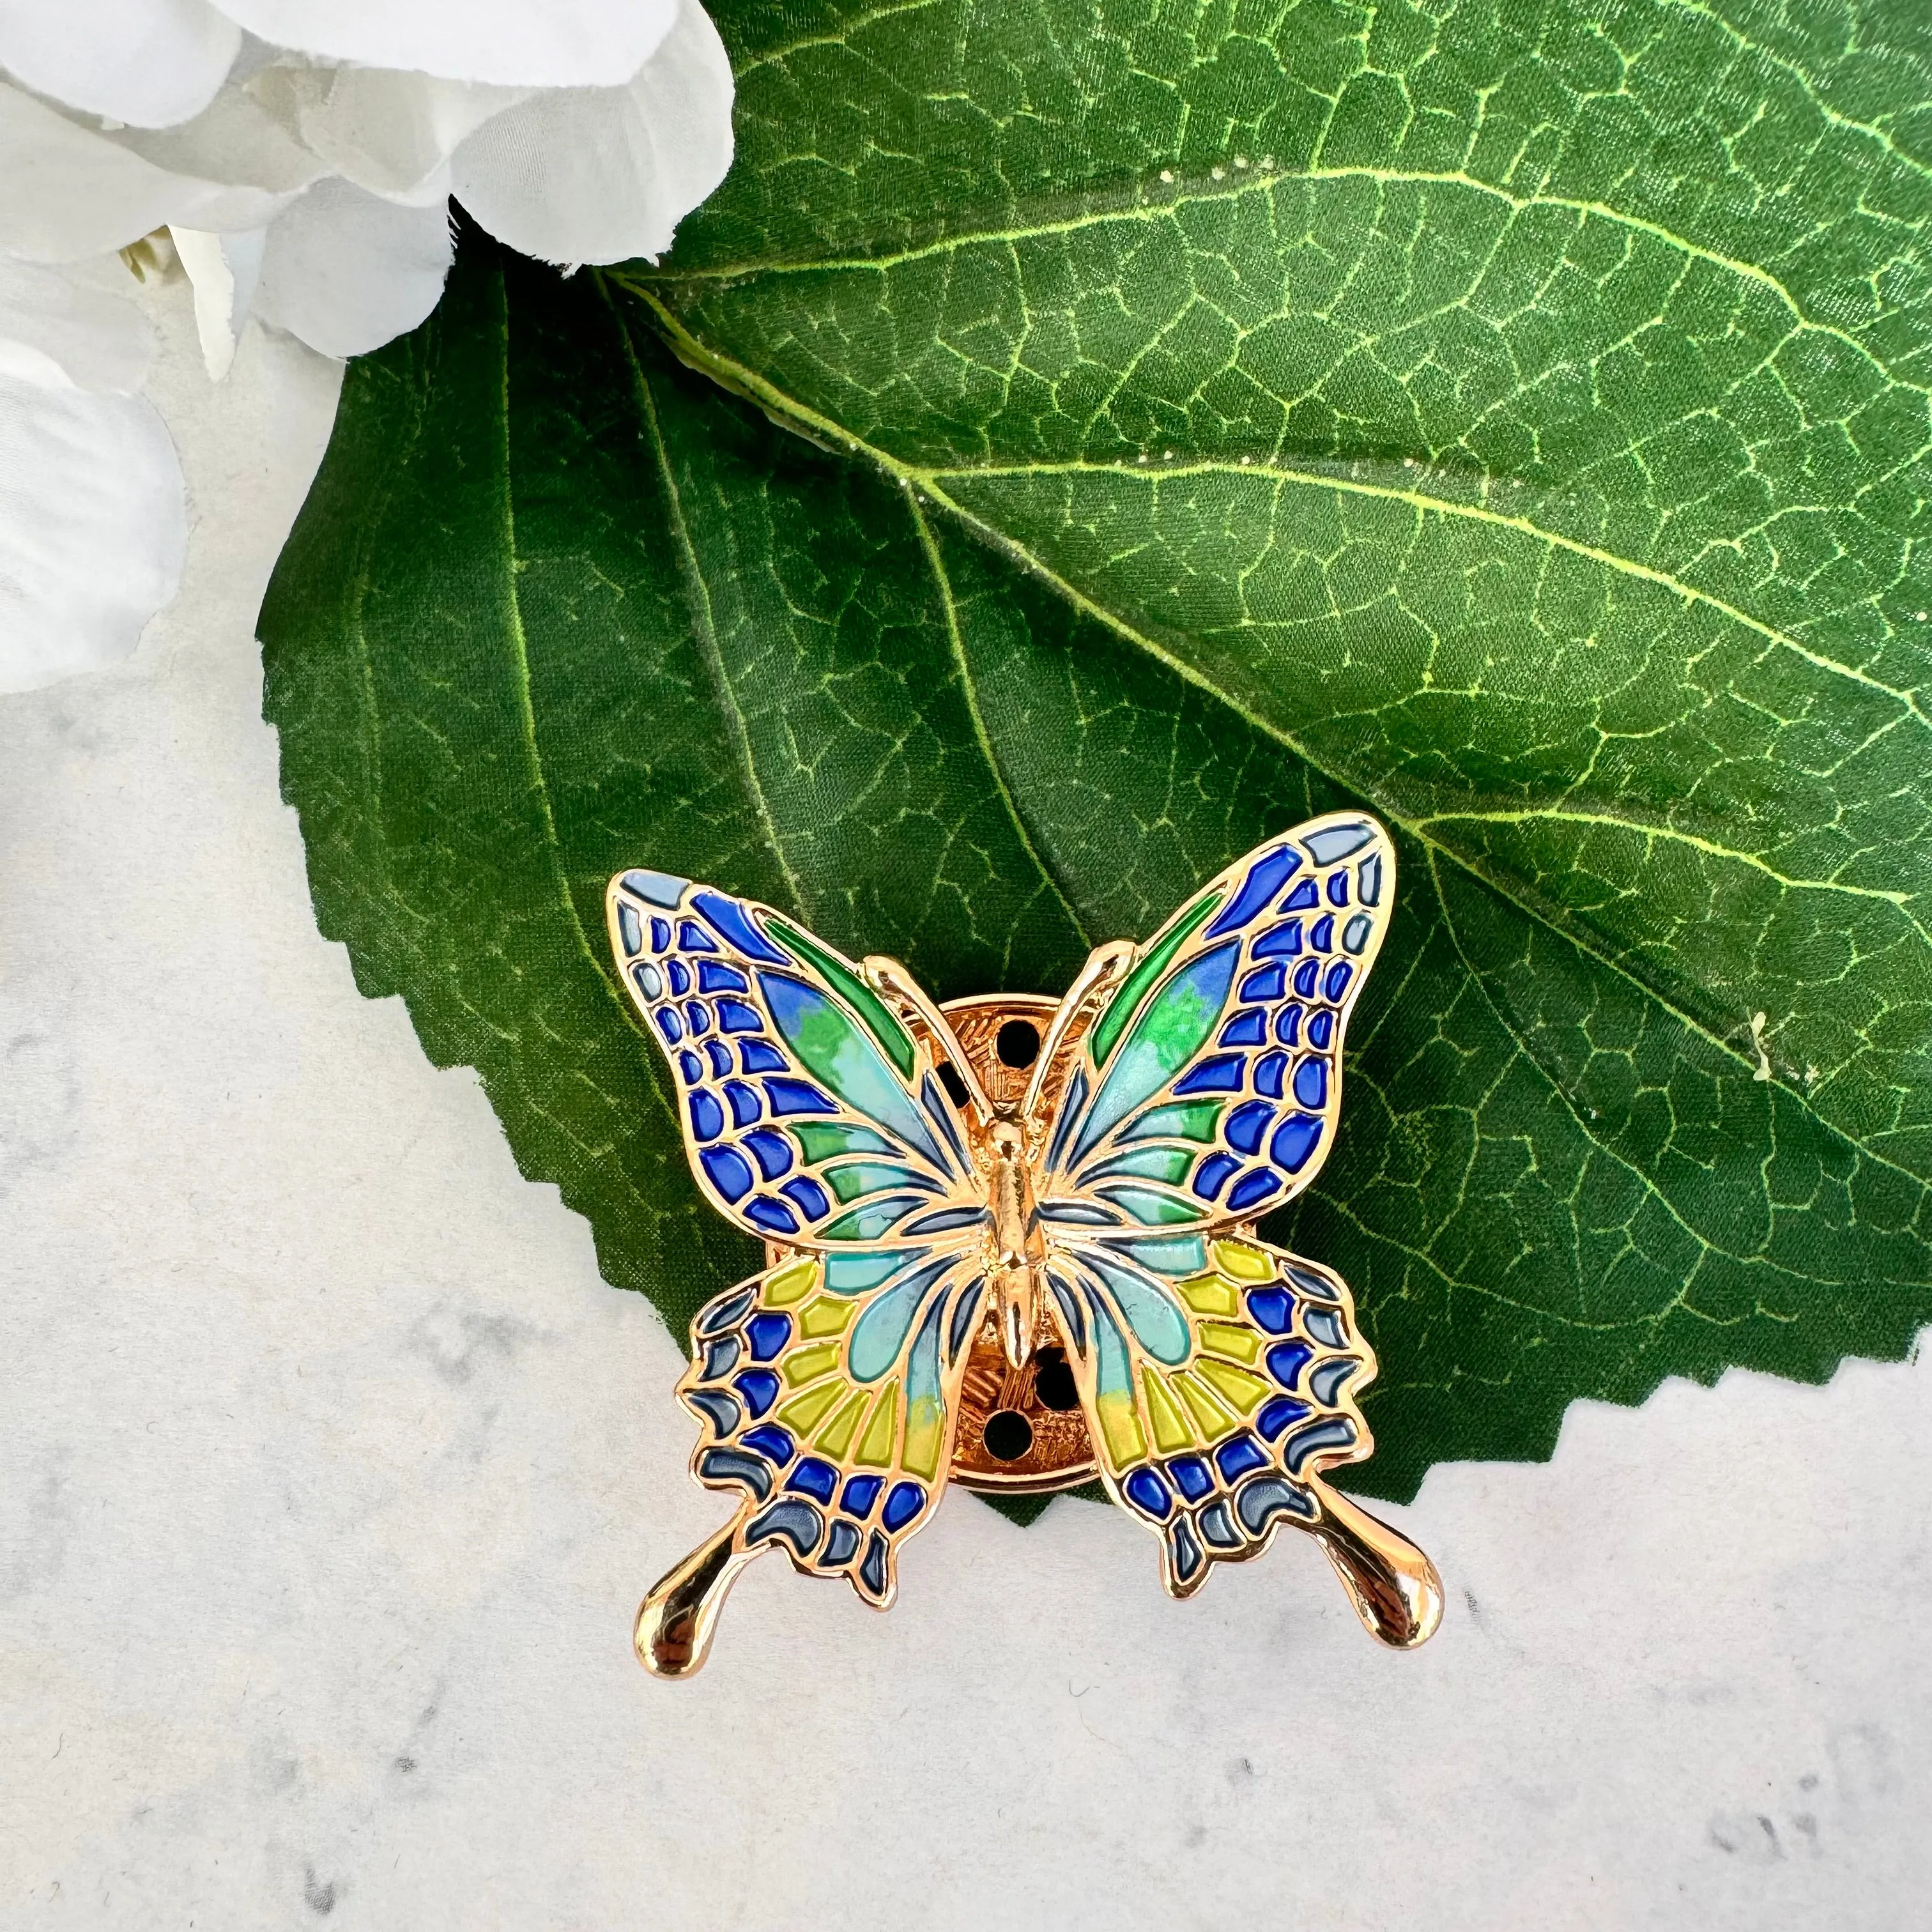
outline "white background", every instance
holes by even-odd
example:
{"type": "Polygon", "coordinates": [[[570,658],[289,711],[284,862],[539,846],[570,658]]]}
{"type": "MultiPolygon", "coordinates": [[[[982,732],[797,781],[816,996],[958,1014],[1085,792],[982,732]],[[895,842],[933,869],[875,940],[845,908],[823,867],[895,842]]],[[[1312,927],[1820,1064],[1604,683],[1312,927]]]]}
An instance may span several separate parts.
{"type": "Polygon", "coordinates": [[[683,1685],[648,1680],[628,1648],[641,1588],[722,1518],[683,1472],[693,1425],[670,1398],[680,1352],[649,1306],[600,1282],[586,1226],[518,1173],[474,1078],[427,1065],[399,1002],[366,1003],[313,921],[295,818],[280,802],[251,628],[263,584],[328,434],[338,372],[291,344],[251,334],[227,386],[206,386],[178,288],[152,298],[170,335],[159,398],[182,448],[196,522],[184,590],[127,664],[0,707],[0,1925],[157,1928],[1897,1928],[1932,1923],[1932,1678],[1922,1621],[1932,1596],[1932,1371],[1853,1363],[1822,1390],[1734,1375],[1713,1392],[1670,1384],[1642,1411],[1574,1408],[1553,1465],[1439,1467],[1400,1522],[1438,1558],[1451,1596],[1442,1632],[1413,1656],[1382,1652],[1361,1632],[1317,1550],[1295,1538],[1178,1606],[1160,1593],[1152,1541],[1114,1511],[1063,1502],[1024,1532],[960,1495],[906,1552],[899,1605],[885,1618],[770,1558],[739,1585],[707,1671],[683,1685]]]}

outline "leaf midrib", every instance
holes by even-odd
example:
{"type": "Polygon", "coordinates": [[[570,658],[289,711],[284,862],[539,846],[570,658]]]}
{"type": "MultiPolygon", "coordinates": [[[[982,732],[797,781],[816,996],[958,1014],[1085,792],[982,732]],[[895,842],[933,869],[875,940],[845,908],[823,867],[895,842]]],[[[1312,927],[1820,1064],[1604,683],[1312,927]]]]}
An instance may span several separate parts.
{"type": "MultiPolygon", "coordinates": [[[[1038,556],[953,500],[938,478],[964,472],[927,471],[905,464],[792,397],[757,372],[700,342],[650,288],[614,274],[608,278],[645,303],[680,360],[822,445],[828,440],[910,489],[925,490],[964,526],[1047,584],[1069,603],[1224,706],[1257,731],[1281,745],[1339,788],[1359,790],[1359,782],[1331,768],[1292,734],[1252,710],[1153,638],[1070,584],[1038,556]]],[[[1414,820],[1378,801],[1378,808],[1432,855],[1438,855],[1662,1008],[1732,1064],[1756,1071],[1756,1060],[1612,954],[1551,920],[1544,909],[1472,866],[1465,856],[1429,835],[1427,820],[1414,820]]],[[[1808,1096],[1781,1078],[1775,1083],[1825,1132],[1922,1193],[1928,1182],[1814,1112],[1808,1096]]],[[[1852,674],[1826,660],[1825,668],[1852,674]]]]}

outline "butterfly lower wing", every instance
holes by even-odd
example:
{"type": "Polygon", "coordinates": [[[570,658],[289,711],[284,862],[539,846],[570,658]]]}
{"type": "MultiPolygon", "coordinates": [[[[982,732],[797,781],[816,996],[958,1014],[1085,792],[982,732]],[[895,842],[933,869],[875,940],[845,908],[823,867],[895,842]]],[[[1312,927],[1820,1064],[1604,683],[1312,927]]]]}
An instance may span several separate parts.
{"type": "Polygon", "coordinates": [[[1114,996],[1078,1042],[1048,1136],[1038,1188],[1043,1220],[1068,1230],[1114,1227],[1130,1239],[1145,1231],[1231,1227],[1282,1204],[1313,1179],[1333,1144],[1342,1095],[1342,1052],[1347,1022],[1385,933],[1394,899],[1395,853],[1385,829],[1361,813],[1340,813],[1309,822],[1260,847],[1217,876],[1142,949],[1114,996]]]}
{"type": "Polygon", "coordinates": [[[912,1245],[976,1223],[985,1214],[960,1118],[938,1079],[930,1045],[905,1028],[852,963],[770,908],[668,874],[633,870],[614,877],[607,890],[607,921],[620,976],[647,1031],[664,1053],[680,1089],[680,1122],[694,1176],[714,1207],[747,1232],[792,1245],[839,1251],[892,1240],[912,1245]]]}
{"type": "Polygon", "coordinates": [[[1161,1537],[1163,1582],[1174,1595],[1192,1594],[1216,1562],[1245,1560],[1265,1547],[1283,1521],[1312,1528],[1323,1520],[1324,1501],[1310,1480],[1329,1467],[1366,1457],[1373,1444],[1356,1399],[1375,1374],[1375,1358],[1356,1328],[1350,1292],[1333,1272],[1256,1240],[1182,1236],[1144,1244],[1138,1256],[1087,1242],[1060,1244],[1050,1268],[1052,1298],[1104,1484],[1114,1498],[1161,1537]]]}
{"type": "Polygon", "coordinates": [[[850,1257],[809,1253],[794,1256],[712,1300],[693,1322],[692,1363],[678,1392],[706,1426],[692,1469],[706,1486],[739,1490],[746,1499],[745,1546],[783,1546],[801,1572],[847,1577],[864,1600],[884,1609],[896,1594],[897,1550],[936,1508],[951,1466],[960,1384],[986,1289],[969,1250],[957,1245],[934,1250],[867,1250],[850,1257]],[[827,1286],[830,1270],[845,1259],[865,1262],[875,1280],[868,1288],[844,1293],[827,1286]]]}

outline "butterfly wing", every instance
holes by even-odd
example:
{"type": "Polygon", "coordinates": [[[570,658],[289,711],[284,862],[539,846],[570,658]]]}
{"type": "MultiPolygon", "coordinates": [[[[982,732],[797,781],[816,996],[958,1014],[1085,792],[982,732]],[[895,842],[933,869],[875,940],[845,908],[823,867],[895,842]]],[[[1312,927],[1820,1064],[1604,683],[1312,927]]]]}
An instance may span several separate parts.
{"type": "Polygon", "coordinates": [[[852,963],[770,908],[664,874],[631,870],[612,879],[606,897],[610,938],[625,988],[678,1082],[685,1147],[699,1185],[718,1210],[751,1234],[835,1254],[878,1245],[915,1246],[980,1224],[986,1211],[958,1112],[938,1080],[930,1045],[903,1025],[852,963]]]}
{"type": "Polygon", "coordinates": [[[939,1081],[930,1043],[903,1026],[854,964],[772,910],[668,874],[632,870],[612,880],[606,902],[611,942],[626,988],[679,1082],[686,1148],[700,1187],[728,1220],[788,1250],[784,1261],[714,1300],[697,1317],[680,1396],[705,1425],[692,1472],[709,1486],[737,1490],[746,1500],[744,1543],[784,1547],[801,1571],[848,1578],[862,1598],[883,1609],[895,1595],[897,1550],[936,1507],[951,1464],[959,1384],[986,1290],[976,1257],[988,1211],[958,1112],[939,1081]]]}
{"type": "Polygon", "coordinates": [[[1339,1276],[1237,1231],[1308,1185],[1331,1147],[1340,1110],[1342,1042],[1350,1012],[1382,944],[1393,900],[1395,854],[1384,828],[1360,814],[1336,814],[1269,842],[1214,879],[1139,951],[1118,990],[1078,1042],[1047,1140],[1037,1190],[1051,1248],[1048,1283],[1107,1487],[1163,1537],[1163,1575],[1176,1594],[1198,1588],[1212,1562],[1254,1555],[1285,1519],[1312,1522],[1320,1513],[1307,1478],[1371,1447],[1354,1399],[1375,1367],[1339,1276]]]}

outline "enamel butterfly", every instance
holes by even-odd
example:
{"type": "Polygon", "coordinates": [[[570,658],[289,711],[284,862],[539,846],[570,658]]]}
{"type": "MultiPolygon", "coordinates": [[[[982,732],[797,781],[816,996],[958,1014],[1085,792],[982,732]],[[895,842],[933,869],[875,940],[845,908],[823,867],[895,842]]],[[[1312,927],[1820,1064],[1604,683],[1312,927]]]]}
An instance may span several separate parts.
{"type": "Polygon", "coordinates": [[[1441,1583],[1426,1556],[1321,1480],[1372,1446],[1356,1400],[1376,1369],[1343,1282],[1329,1269],[1258,1240],[1252,1222],[1308,1186],[1334,1142],[1347,1022],[1382,942],[1394,898],[1395,852],[1385,830],[1362,814],[1338,813],[1274,837],[1210,880],[1149,940],[1096,948],[1061,1000],[993,999],[936,1006],[895,961],[852,962],[772,908],[662,872],[626,871],[608,889],[609,935],[625,989],[669,1065],[695,1181],[720,1214],[766,1243],[767,1267],[700,1311],[679,1393],[702,1424],[692,1473],[740,1498],[736,1516],[652,1589],[637,1619],[638,1654],[658,1675],[686,1676],[704,1661],[724,1594],[745,1562],[777,1546],[806,1574],[846,1578],[867,1603],[890,1605],[901,1546],[932,1515],[950,1477],[980,1487],[1056,1488],[1096,1474],[1111,1496],[1159,1538],[1164,1585],[1184,1598],[1220,1563],[1255,1556],[1285,1523],[1311,1532],[1330,1556],[1369,1630],[1400,1648],[1421,1642],[1440,1620],[1441,1583]]]}

